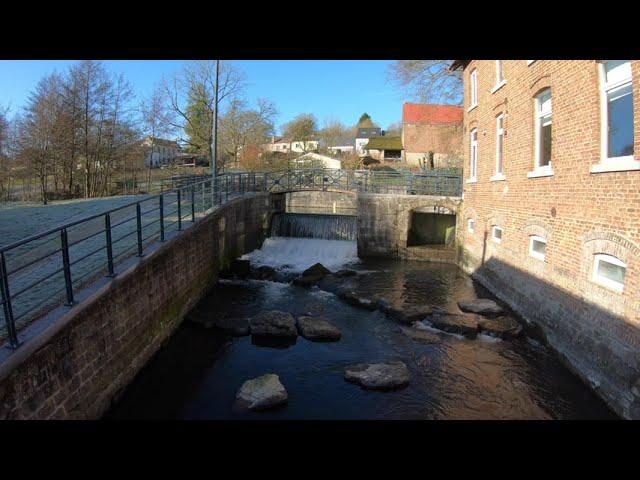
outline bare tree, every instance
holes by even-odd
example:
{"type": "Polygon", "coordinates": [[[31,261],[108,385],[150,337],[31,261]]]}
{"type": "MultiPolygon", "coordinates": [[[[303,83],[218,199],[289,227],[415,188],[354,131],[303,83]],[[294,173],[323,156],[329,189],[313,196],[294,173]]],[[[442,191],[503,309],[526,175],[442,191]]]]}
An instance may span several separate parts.
{"type": "Polygon", "coordinates": [[[449,70],[452,60],[399,60],[390,65],[389,74],[391,80],[406,91],[409,95],[422,102],[431,103],[462,104],[463,96],[462,75],[460,70],[453,71],[449,70]]]}
{"type": "Polygon", "coordinates": [[[150,185],[151,179],[151,172],[157,139],[162,136],[166,136],[174,129],[171,124],[170,113],[165,102],[165,96],[163,86],[156,86],[148,98],[143,99],[140,105],[141,120],[144,134],[148,135],[150,142],[149,151],[145,152],[148,164],[147,167],[147,185],[150,185]]]}
{"type": "Polygon", "coordinates": [[[202,154],[206,154],[209,159],[213,160],[212,144],[213,136],[212,132],[215,107],[219,107],[232,98],[238,97],[244,86],[245,80],[245,75],[232,64],[221,62],[220,67],[218,98],[218,105],[215,105],[216,67],[215,61],[195,61],[186,66],[182,72],[164,83],[164,89],[172,115],[169,123],[184,132],[181,141],[191,147],[192,151],[202,154]]]}
{"type": "MultiPolygon", "coordinates": [[[[219,131],[221,148],[227,158],[237,165],[240,159],[240,154],[250,146],[254,147],[265,142],[268,135],[274,131],[274,119],[277,112],[273,103],[265,99],[258,99],[256,109],[248,108],[246,102],[238,98],[231,99],[229,108],[219,120],[220,124],[219,131]]],[[[223,160],[223,168],[225,163],[223,160]]]]}
{"type": "Polygon", "coordinates": [[[336,142],[341,138],[347,136],[351,133],[351,129],[345,125],[339,120],[336,118],[328,118],[324,120],[322,129],[318,133],[319,137],[324,141],[327,147],[331,147],[336,146],[336,142]]]}
{"type": "Polygon", "coordinates": [[[314,115],[309,113],[299,115],[282,127],[285,136],[290,137],[293,143],[298,141],[304,153],[310,150],[310,142],[315,136],[318,130],[317,125],[317,121],[314,115]]]}

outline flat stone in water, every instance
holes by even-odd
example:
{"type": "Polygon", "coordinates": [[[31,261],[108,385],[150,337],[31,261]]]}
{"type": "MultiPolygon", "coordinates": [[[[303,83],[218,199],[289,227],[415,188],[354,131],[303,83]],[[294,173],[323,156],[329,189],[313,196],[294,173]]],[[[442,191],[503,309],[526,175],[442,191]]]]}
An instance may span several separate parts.
{"type": "Polygon", "coordinates": [[[510,339],[515,338],[521,335],[523,330],[522,326],[514,318],[507,316],[502,316],[495,318],[482,318],[477,321],[481,330],[504,339],[510,339]]]}
{"type": "Polygon", "coordinates": [[[458,305],[460,309],[464,312],[468,312],[475,313],[482,315],[494,315],[498,314],[503,313],[503,309],[497,303],[492,300],[488,299],[474,299],[470,300],[464,300],[458,301],[458,305]]]}
{"type": "Polygon", "coordinates": [[[280,381],[278,375],[274,374],[267,374],[244,382],[240,389],[236,395],[236,407],[240,409],[257,410],[262,410],[275,407],[286,403],[288,399],[288,395],[286,390],[280,381]]]}
{"type": "Polygon", "coordinates": [[[357,364],[346,367],[344,376],[345,380],[357,384],[366,389],[381,390],[388,390],[400,388],[408,385],[410,379],[410,375],[406,366],[403,362],[397,361],[395,362],[373,364],[357,364]]]}
{"type": "Polygon", "coordinates": [[[435,313],[442,313],[445,311],[438,307],[434,307],[426,305],[421,306],[415,306],[406,308],[388,307],[384,310],[391,318],[404,325],[410,325],[417,321],[421,321],[435,313]]]}
{"type": "Polygon", "coordinates": [[[297,331],[294,318],[290,313],[274,310],[272,311],[262,312],[251,319],[250,326],[252,335],[257,336],[296,337],[297,337],[297,331]]]}
{"type": "Polygon", "coordinates": [[[297,322],[299,332],[305,339],[320,341],[324,340],[329,341],[335,341],[341,339],[341,331],[322,317],[300,316],[297,322]]]}
{"type": "Polygon", "coordinates": [[[360,298],[357,294],[351,291],[342,290],[338,294],[339,298],[352,305],[356,306],[370,310],[377,310],[378,306],[375,302],[369,299],[364,298],[360,298]]]}
{"type": "Polygon", "coordinates": [[[476,338],[478,331],[478,320],[476,315],[465,314],[467,315],[444,314],[437,313],[430,316],[426,319],[433,325],[433,327],[446,332],[460,334],[468,338],[472,339],[476,338]]]}

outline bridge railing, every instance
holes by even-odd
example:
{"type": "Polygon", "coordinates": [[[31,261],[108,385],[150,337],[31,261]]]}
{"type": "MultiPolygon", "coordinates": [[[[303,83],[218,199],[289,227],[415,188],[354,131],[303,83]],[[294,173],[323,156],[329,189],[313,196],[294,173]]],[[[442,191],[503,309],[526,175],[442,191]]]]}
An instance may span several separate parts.
{"type": "Polygon", "coordinates": [[[0,248],[0,340],[6,338],[8,347],[16,348],[20,345],[19,330],[35,319],[62,304],[73,306],[78,291],[101,276],[115,277],[119,263],[134,255],[142,257],[154,241],[164,241],[169,234],[182,231],[185,224],[205,215],[212,207],[225,203],[235,196],[250,192],[275,192],[312,189],[321,190],[334,189],[378,193],[404,193],[457,196],[461,190],[461,178],[455,176],[382,174],[378,172],[317,169],[262,173],[229,173],[217,176],[214,186],[211,178],[205,180],[189,179],[175,188],[155,195],[142,195],[131,203],[41,232],[0,248]]]}

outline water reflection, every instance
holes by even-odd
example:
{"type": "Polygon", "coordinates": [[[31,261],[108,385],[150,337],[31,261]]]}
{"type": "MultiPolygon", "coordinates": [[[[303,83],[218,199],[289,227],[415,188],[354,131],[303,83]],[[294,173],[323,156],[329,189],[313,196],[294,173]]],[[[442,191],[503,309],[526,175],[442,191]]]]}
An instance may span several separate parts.
{"type": "MultiPolygon", "coordinates": [[[[251,316],[263,310],[280,309],[296,315],[321,314],[342,330],[342,340],[329,343],[314,343],[299,337],[296,342],[274,348],[250,337],[230,338],[214,330],[202,330],[185,323],[128,390],[120,402],[108,416],[114,418],[263,419],[536,419],[613,418],[612,412],[544,347],[526,339],[498,341],[469,340],[425,330],[403,332],[400,326],[377,311],[371,312],[347,305],[330,293],[266,281],[250,281],[243,284],[223,283],[202,301],[197,309],[215,315],[251,316]],[[343,380],[344,367],[350,363],[387,361],[400,360],[406,363],[413,377],[408,388],[391,392],[366,391],[343,380]],[[290,394],[286,408],[258,413],[235,412],[233,408],[235,393],[244,381],[269,372],[277,373],[290,394]]],[[[400,306],[430,303],[455,311],[457,299],[491,295],[451,265],[366,260],[353,267],[363,273],[349,280],[360,295],[366,298],[378,293],[400,306]]]]}

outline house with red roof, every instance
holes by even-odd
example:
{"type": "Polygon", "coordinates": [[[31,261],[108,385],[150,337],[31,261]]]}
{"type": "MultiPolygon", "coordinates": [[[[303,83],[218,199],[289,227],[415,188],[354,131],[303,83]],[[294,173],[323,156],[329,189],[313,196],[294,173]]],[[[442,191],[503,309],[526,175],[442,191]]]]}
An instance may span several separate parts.
{"type": "Polygon", "coordinates": [[[463,110],[462,106],[430,104],[404,103],[403,107],[402,130],[402,142],[404,149],[405,162],[412,166],[423,166],[427,168],[462,168],[462,136],[463,110]],[[431,164],[429,152],[433,152],[433,164],[431,164]]]}

